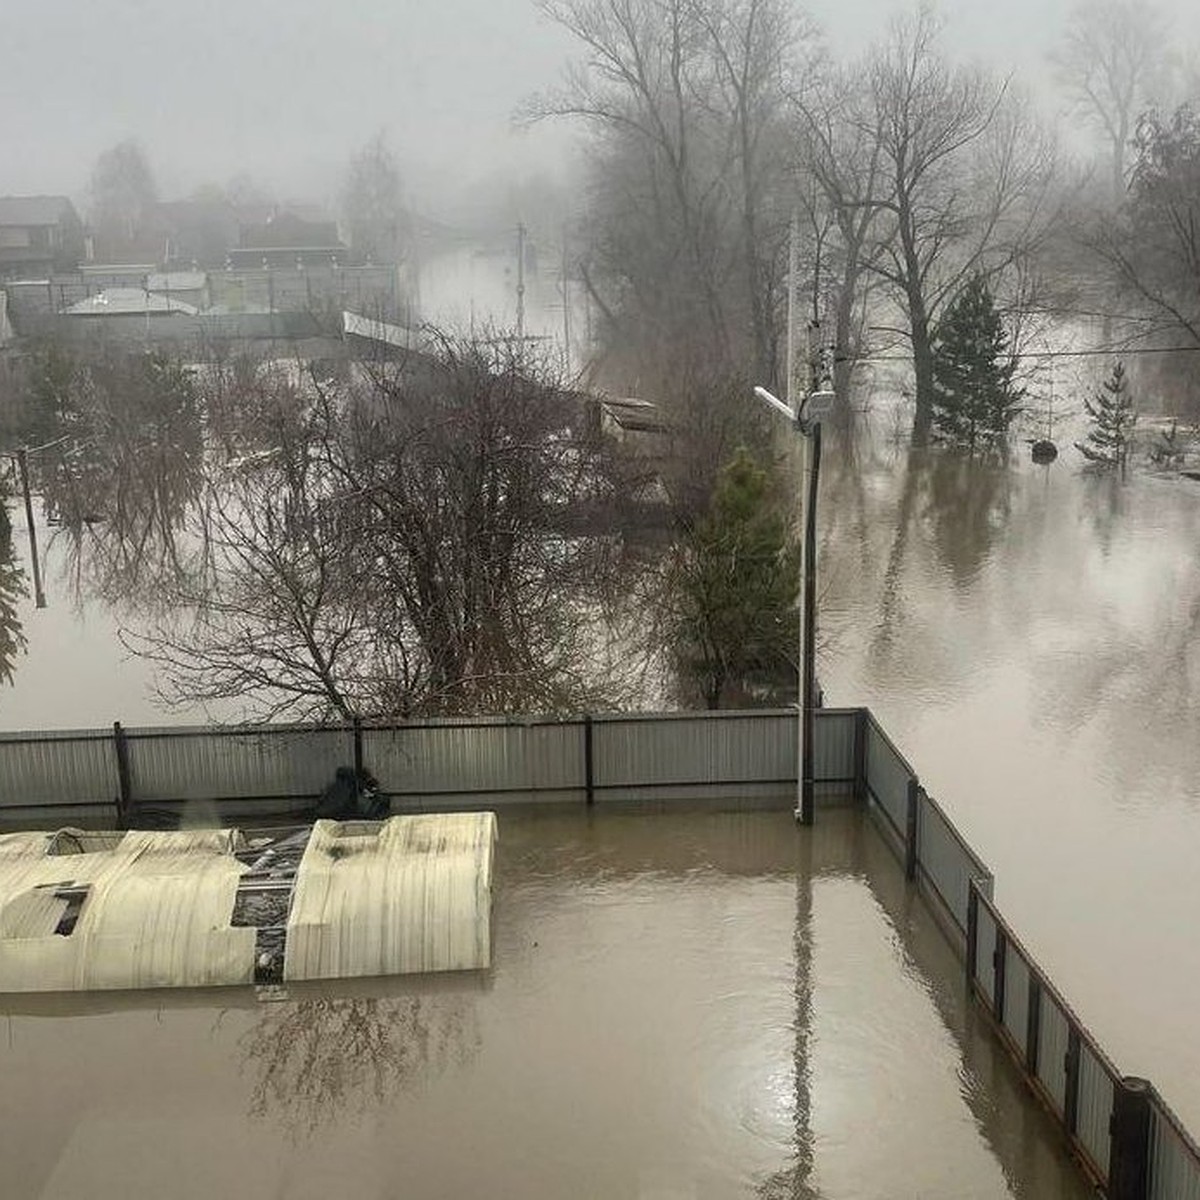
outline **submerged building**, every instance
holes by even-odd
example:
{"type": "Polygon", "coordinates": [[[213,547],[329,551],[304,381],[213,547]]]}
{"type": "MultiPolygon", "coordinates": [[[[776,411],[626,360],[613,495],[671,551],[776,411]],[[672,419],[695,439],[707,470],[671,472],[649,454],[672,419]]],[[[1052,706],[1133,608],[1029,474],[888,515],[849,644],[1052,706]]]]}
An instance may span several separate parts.
{"type": "Polygon", "coordinates": [[[494,813],[400,815],[380,823],[319,821],[310,828],[249,838],[234,830],[20,833],[0,834],[0,993],[212,986],[480,969],[490,965],[492,854],[497,831],[494,813]]]}

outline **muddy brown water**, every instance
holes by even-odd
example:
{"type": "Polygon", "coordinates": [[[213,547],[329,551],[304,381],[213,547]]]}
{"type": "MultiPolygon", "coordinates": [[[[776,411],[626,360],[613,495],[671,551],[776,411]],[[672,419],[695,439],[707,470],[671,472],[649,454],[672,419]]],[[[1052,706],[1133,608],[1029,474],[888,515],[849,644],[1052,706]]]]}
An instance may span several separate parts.
{"type": "Polygon", "coordinates": [[[0,1147],[5,1197],[47,1200],[142,1196],[455,1197],[825,1198],[1086,1196],[1055,1136],[962,996],[961,967],[868,822],[854,810],[824,812],[816,831],[798,830],[789,812],[505,815],[496,867],[494,965],[484,975],[294,987],[271,1001],[248,990],[0,999],[0,1147]]]}
{"type": "Polygon", "coordinates": [[[1006,470],[914,458],[879,443],[851,457],[832,449],[821,506],[823,627],[821,674],[830,703],[868,704],[996,876],[996,899],[1027,944],[1123,1072],[1151,1077],[1193,1131],[1200,1129],[1200,1049],[1194,997],[1200,992],[1200,783],[1200,482],[1137,470],[1126,480],[1085,475],[1071,447],[1048,469],[1022,459],[1006,470]]]}

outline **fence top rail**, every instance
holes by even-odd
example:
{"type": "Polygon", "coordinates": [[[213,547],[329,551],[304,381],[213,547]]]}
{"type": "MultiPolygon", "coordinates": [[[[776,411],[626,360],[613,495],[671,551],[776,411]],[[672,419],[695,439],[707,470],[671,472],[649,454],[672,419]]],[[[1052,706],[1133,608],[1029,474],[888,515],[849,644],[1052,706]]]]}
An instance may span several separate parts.
{"type": "Polygon", "coordinates": [[[871,734],[880,739],[895,757],[910,777],[915,781],[919,778],[913,766],[895,744],[872,712],[867,709],[869,730],[871,734]]]}
{"type": "Polygon", "coordinates": [[[32,745],[74,741],[112,741],[113,731],[110,727],[105,729],[77,729],[14,731],[0,732],[0,742],[8,742],[32,745]]]}
{"type": "Polygon", "coordinates": [[[975,877],[985,879],[994,883],[994,875],[975,850],[957,828],[944,809],[929,793],[922,788],[921,793],[927,803],[941,820],[952,837],[977,870],[973,873],[975,877]]]}
{"type": "MultiPolygon", "coordinates": [[[[1057,987],[1014,932],[995,904],[976,885],[976,879],[971,879],[970,884],[979,902],[989,913],[997,929],[1003,933],[1008,946],[1014,949],[1025,963],[1031,977],[1036,979],[1042,991],[1049,996],[1071,1024],[1078,1030],[1082,1041],[1115,1085],[1123,1075],[1057,987]]],[[[1182,1127],[1176,1122],[1177,1129],[1186,1137],[1182,1127]]]]}
{"type": "MultiPolygon", "coordinates": [[[[331,722],[264,723],[149,726],[122,726],[122,733],[128,740],[170,738],[282,736],[316,733],[343,733],[353,730],[353,722],[331,722]]],[[[565,727],[581,725],[589,719],[589,714],[568,715],[518,715],[451,717],[424,717],[411,720],[377,720],[364,717],[360,724],[365,733],[447,728],[538,727],[565,727]]],[[[711,720],[717,721],[796,718],[797,708],[756,709],[590,714],[593,724],[636,724],[657,722],[711,720]]],[[[0,732],[0,742],[30,743],[112,739],[112,728],[101,729],[9,731],[0,732]]],[[[823,708],[816,711],[817,719],[855,716],[863,710],[855,708],[823,708]]]]}

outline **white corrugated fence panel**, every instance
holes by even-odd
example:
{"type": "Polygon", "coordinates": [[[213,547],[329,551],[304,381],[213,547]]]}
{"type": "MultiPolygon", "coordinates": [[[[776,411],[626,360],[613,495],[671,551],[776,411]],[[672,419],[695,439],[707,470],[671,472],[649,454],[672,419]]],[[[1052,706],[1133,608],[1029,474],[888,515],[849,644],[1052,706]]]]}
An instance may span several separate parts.
{"type": "Polygon", "coordinates": [[[1024,1057],[1027,1048],[1028,992],[1030,975],[1029,968],[1016,946],[1008,941],[1006,950],[1005,1000],[1003,1023],[1024,1057]]]}
{"type": "Polygon", "coordinates": [[[1043,991],[1041,996],[1037,1076],[1050,1097],[1057,1115],[1062,1119],[1065,1109],[1065,1089],[1066,1083],[1065,1060],[1068,1043],[1069,1029],[1066,1015],[1048,992],[1043,991]]]}
{"type": "Polygon", "coordinates": [[[1108,1174],[1110,1150],[1109,1122],[1112,1114],[1114,1095],[1113,1081],[1104,1065],[1085,1040],[1081,1045],[1079,1076],[1077,1127],[1077,1136],[1105,1179],[1108,1174]]]}
{"type": "Polygon", "coordinates": [[[1155,1103],[1151,1109],[1151,1149],[1150,1176],[1148,1193],[1150,1200],[1200,1200],[1200,1164],[1170,1120],[1155,1103]]]}

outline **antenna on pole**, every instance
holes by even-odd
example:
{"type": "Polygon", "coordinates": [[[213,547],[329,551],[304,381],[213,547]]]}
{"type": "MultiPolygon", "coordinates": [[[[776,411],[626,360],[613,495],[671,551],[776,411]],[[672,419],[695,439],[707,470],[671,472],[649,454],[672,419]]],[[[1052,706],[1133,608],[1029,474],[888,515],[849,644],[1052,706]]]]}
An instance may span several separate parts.
{"type": "Polygon", "coordinates": [[[519,357],[523,353],[525,316],[524,297],[525,292],[524,273],[526,228],[523,223],[518,223],[517,260],[517,284],[516,291],[517,301],[516,328],[519,357]]]}

